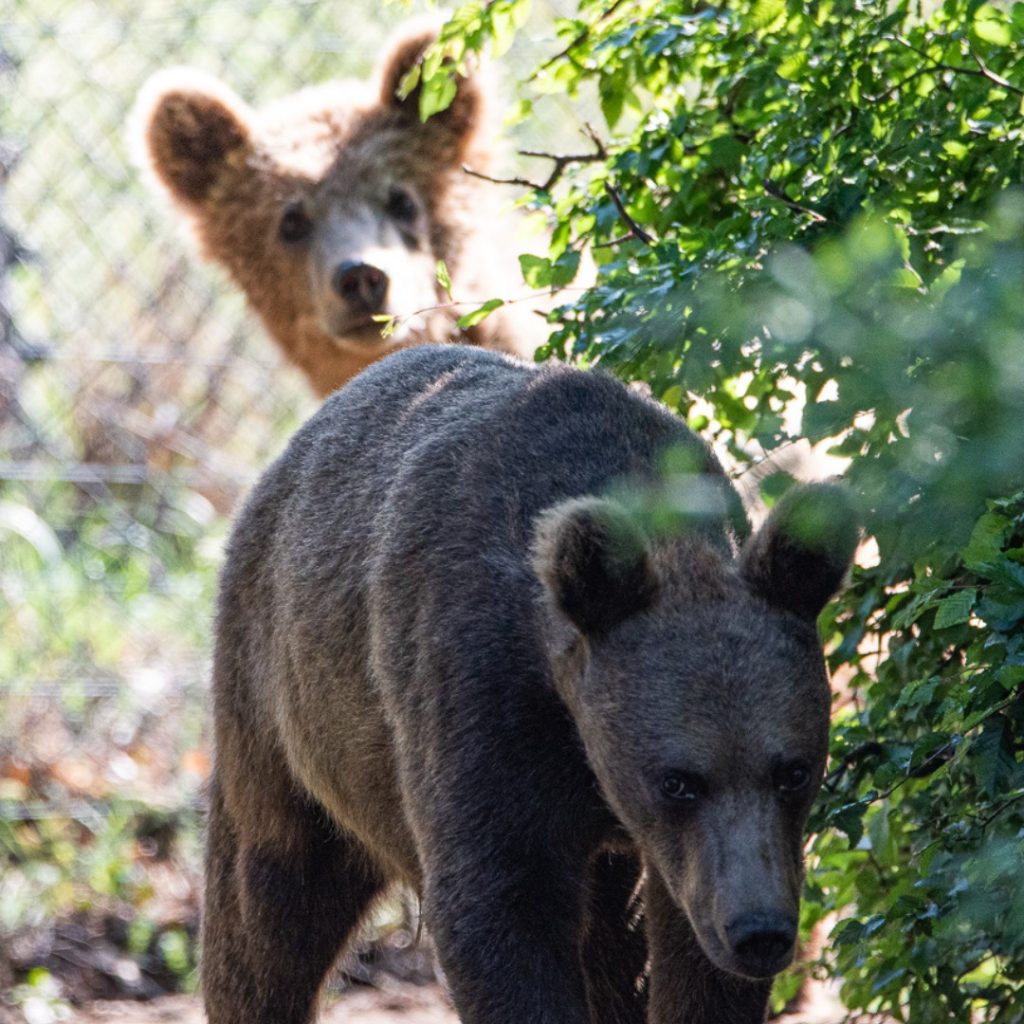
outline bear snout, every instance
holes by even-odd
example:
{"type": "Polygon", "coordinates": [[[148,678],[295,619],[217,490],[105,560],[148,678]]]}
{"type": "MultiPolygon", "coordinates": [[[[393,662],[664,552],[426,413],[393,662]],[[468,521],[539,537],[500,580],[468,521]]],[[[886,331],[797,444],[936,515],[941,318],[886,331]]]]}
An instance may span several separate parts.
{"type": "Polygon", "coordinates": [[[360,313],[373,314],[382,312],[389,285],[389,278],[384,271],[370,264],[353,260],[345,260],[336,267],[331,278],[332,287],[336,294],[354,310],[360,313]]]}
{"type": "Polygon", "coordinates": [[[789,964],[793,955],[797,934],[797,922],[791,915],[775,910],[760,910],[741,914],[729,923],[725,930],[728,943],[742,973],[753,978],[767,978],[777,973],[789,964]]]}

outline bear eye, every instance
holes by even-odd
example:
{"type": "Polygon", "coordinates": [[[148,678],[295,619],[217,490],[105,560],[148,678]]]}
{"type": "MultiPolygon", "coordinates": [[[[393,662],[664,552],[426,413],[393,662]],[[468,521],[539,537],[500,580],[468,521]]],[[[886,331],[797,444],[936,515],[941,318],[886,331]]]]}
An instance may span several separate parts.
{"type": "Polygon", "coordinates": [[[410,223],[415,220],[418,212],[417,206],[409,193],[398,186],[392,186],[388,194],[386,205],[386,211],[389,216],[398,221],[410,223]]]}
{"type": "Polygon", "coordinates": [[[293,244],[303,241],[309,237],[313,229],[313,222],[301,201],[296,201],[287,205],[283,211],[279,225],[279,237],[284,243],[293,244]]]}
{"type": "Polygon", "coordinates": [[[806,789],[811,779],[811,771],[809,765],[802,761],[795,761],[780,766],[774,773],[774,781],[777,788],[785,794],[794,794],[806,789]]]}
{"type": "Polygon", "coordinates": [[[706,793],[706,787],[702,779],[692,773],[676,770],[666,772],[662,778],[660,788],[663,795],[671,800],[689,803],[693,803],[706,793]]]}

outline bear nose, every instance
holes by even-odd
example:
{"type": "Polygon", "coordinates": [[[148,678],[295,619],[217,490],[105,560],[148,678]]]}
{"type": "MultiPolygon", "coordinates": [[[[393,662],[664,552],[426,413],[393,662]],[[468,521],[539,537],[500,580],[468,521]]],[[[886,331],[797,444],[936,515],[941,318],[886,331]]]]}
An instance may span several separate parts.
{"type": "Polygon", "coordinates": [[[368,313],[376,313],[382,311],[389,282],[387,275],[378,268],[362,262],[350,260],[343,262],[335,269],[332,280],[332,286],[339,296],[357,310],[368,313]]]}
{"type": "Polygon", "coordinates": [[[734,952],[742,963],[746,971],[757,977],[766,977],[774,974],[787,965],[792,955],[796,938],[797,926],[795,919],[785,914],[772,911],[756,911],[741,915],[726,927],[726,936],[734,952]]]}

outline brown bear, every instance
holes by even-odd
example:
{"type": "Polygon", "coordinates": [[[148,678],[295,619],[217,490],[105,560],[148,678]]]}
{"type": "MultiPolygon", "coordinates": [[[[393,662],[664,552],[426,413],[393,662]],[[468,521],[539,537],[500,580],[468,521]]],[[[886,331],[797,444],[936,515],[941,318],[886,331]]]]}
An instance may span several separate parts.
{"type": "Polygon", "coordinates": [[[211,1024],[303,1024],[312,1018],[322,978],[376,898],[397,882],[418,890],[461,1021],[474,1024],[750,1024],[764,1020],[772,976],[793,958],[802,875],[802,831],[826,762],[830,694],[815,619],[846,573],[859,532],[847,498],[836,485],[806,485],[788,493],[752,538],[734,492],[711,453],[676,416],[609,377],[564,366],[537,367],[494,353],[454,345],[406,350],[368,369],[326,402],[262,478],[237,521],[223,573],[214,662],[215,760],[209,817],[202,983],[211,1024]],[[663,485],[686,529],[655,532],[635,496],[657,493],[664,465],[684,463],[692,470],[663,485]]]}
{"type": "Polygon", "coordinates": [[[225,267],[289,359],[303,371],[314,391],[323,397],[374,360],[401,347],[432,341],[456,341],[529,357],[547,334],[543,320],[527,302],[515,255],[514,223],[501,212],[496,188],[462,170],[465,163],[484,173],[491,166],[491,87],[481,70],[458,79],[454,100],[446,110],[421,123],[418,89],[402,100],[395,91],[435,37],[436,28],[417,23],[403,31],[388,51],[373,82],[339,81],[311,87],[256,112],[219,81],[193,69],[170,69],[154,75],[141,94],[134,121],[143,161],[191,223],[205,256],[225,267]],[[490,298],[516,298],[476,325],[460,331],[457,318],[490,298]],[[438,282],[438,261],[443,261],[451,278],[451,298],[438,282]],[[380,317],[394,317],[392,334],[380,317]]]}

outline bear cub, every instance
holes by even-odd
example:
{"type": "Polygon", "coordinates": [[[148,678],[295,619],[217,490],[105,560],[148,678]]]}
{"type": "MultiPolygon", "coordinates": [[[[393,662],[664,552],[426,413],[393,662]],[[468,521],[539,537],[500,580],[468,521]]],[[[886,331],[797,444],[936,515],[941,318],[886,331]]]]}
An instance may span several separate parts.
{"type": "Polygon", "coordinates": [[[844,490],[828,484],[794,488],[752,537],[732,486],[707,448],[677,417],[609,377],[562,366],[534,367],[501,355],[454,345],[411,348],[371,367],[327,401],[260,481],[235,527],[223,572],[214,664],[215,759],[208,833],[203,979],[210,1024],[304,1024],[312,1019],[322,979],[376,899],[396,882],[417,890],[461,1020],[471,1024],[759,1024],[766,1018],[771,978],[793,959],[802,876],[802,834],[827,761],[830,692],[815,619],[846,573],[859,533],[844,490]],[[653,533],[623,496],[652,492],[681,451],[694,470],[667,489],[692,511],[686,530],[653,533]]]}
{"type": "Polygon", "coordinates": [[[529,357],[546,336],[545,323],[526,302],[504,305],[475,327],[459,330],[455,320],[487,299],[526,296],[516,259],[515,221],[501,215],[496,188],[464,172],[463,165],[487,172],[492,162],[491,90],[487,75],[479,70],[458,80],[453,104],[424,123],[419,119],[419,90],[400,100],[396,90],[436,37],[436,26],[413,23],[391,44],[372,82],[337,81],[309,88],[255,111],[219,80],[192,69],[170,69],[157,73],[142,90],[133,123],[142,162],[192,225],[204,255],[227,269],[288,359],[302,370],[316,395],[325,396],[375,359],[402,347],[425,342],[456,341],[529,357]],[[445,262],[451,279],[451,299],[437,281],[437,261],[445,262]],[[384,338],[385,323],[375,317],[395,317],[396,330],[384,338]]]}

